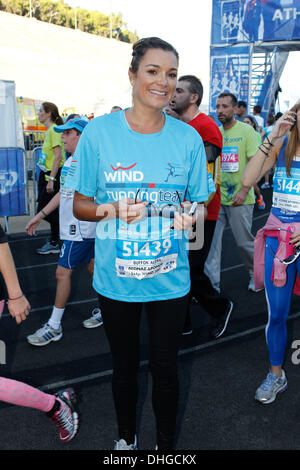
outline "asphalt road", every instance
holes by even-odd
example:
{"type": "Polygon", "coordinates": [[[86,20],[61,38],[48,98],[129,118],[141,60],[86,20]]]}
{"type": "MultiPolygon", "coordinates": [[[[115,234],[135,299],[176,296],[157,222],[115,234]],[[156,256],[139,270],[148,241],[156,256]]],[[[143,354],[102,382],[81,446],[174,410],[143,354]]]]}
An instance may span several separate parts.
{"type": "MultiPolygon", "coordinates": [[[[300,378],[294,341],[300,339],[300,299],[293,297],[288,326],[288,344],[284,366],[290,387],[271,405],[261,405],[254,400],[255,390],[267,373],[268,359],[264,333],[267,316],[264,292],[251,293],[247,290],[248,276],[233,240],[231,230],[227,228],[224,234],[222,270],[222,290],[234,303],[234,310],[226,332],[218,341],[211,340],[209,333],[212,319],[197,305],[192,305],[193,334],[182,338],[179,362],[180,383],[181,385],[176,450],[248,450],[297,450],[300,446],[300,408],[298,397],[300,378]]],[[[51,450],[96,451],[112,449],[117,433],[111,390],[112,361],[103,328],[88,330],[82,327],[82,322],[97,304],[96,295],[92,288],[89,276],[83,267],[73,272],[72,293],[63,320],[63,339],[38,348],[28,344],[25,338],[44,323],[49,317],[55,293],[55,274],[57,255],[38,256],[34,250],[43,244],[47,233],[41,233],[38,237],[30,238],[22,234],[11,235],[10,244],[22,286],[32,306],[29,318],[18,327],[6,311],[0,323],[0,339],[6,344],[6,364],[0,365],[1,375],[23,381],[50,393],[71,385],[76,390],[81,420],[80,430],[75,439],[67,444],[62,444],[57,437],[56,428],[39,411],[0,403],[0,450],[51,450]]],[[[148,340],[146,326],[142,325],[141,358],[138,437],[140,449],[155,449],[154,421],[151,403],[151,378],[148,372],[147,352],[148,340]]],[[[271,189],[264,193],[267,203],[266,211],[254,210],[253,233],[263,226],[270,207],[271,189]]]]}

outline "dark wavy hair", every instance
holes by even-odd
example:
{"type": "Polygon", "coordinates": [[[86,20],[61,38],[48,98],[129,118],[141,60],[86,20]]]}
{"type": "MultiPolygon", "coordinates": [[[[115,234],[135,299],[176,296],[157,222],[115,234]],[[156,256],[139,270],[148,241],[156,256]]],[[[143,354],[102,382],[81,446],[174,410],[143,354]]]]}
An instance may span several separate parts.
{"type": "MultiPolygon", "coordinates": [[[[293,158],[296,154],[297,145],[299,144],[300,140],[300,136],[298,130],[297,124],[293,126],[292,127],[292,128],[289,135],[288,141],[285,152],[286,158],[286,171],[289,176],[290,176],[290,171],[293,158]]],[[[290,110],[296,113],[297,113],[300,108],[300,100],[298,100],[296,104],[290,110]]]]}
{"type": "Polygon", "coordinates": [[[57,107],[54,103],[48,102],[43,102],[42,105],[43,108],[46,113],[50,113],[50,117],[52,122],[53,122],[57,125],[62,125],[64,122],[62,118],[59,114],[58,108],[57,107]]]}
{"type": "Polygon", "coordinates": [[[132,58],[130,66],[131,71],[136,74],[138,70],[140,62],[148,50],[153,49],[160,49],[171,52],[175,55],[178,62],[179,58],[179,54],[173,46],[167,42],[157,37],[150,37],[144,38],[136,42],[133,46],[132,54],[132,58]]]}
{"type": "Polygon", "coordinates": [[[258,132],[257,123],[257,122],[254,116],[250,115],[247,115],[243,117],[243,123],[245,119],[247,118],[252,122],[252,126],[256,132],[257,130],[258,132]]]}

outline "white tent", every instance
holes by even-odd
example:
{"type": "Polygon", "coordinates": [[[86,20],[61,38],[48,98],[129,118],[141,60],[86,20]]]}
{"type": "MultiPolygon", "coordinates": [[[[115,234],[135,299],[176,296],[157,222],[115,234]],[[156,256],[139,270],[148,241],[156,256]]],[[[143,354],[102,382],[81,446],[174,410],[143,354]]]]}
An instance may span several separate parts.
{"type": "Polygon", "coordinates": [[[19,147],[24,148],[24,143],[22,125],[17,105],[15,94],[15,81],[0,80],[0,114],[1,118],[0,123],[0,147],[10,148],[11,147],[19,147]]]}

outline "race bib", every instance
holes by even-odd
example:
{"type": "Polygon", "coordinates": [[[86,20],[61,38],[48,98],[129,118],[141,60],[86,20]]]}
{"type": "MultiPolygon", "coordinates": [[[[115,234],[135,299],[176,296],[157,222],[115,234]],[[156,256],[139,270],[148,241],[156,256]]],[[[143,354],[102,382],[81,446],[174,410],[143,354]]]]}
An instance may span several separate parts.
{"type": "Polygon", "coordinates": [[[46,166],[46,162],[47,154],[43,153],[42,152],[37,162],[37,166],[44,172],[47,172],[46,166]]]}
{"type": "Polygon", "coordinates": [[[273,206],[281,210],[289,212],[300,212],[300,169],[293,169],[292,174],[292,178],[287,177],[285,169],[277,168],[273,180],[273,206]]]}
{"type": "Polygon", "coordinates": [[[74,194],[74,190],[70,189],[65,187],[65,183],[67,178],[68,172],[69,167],[64,166],[61,171],[60,182],[60,193],[62,197],[67,198],[73,198],[74,194]]]}
{"type": "Polygon", "coordinates": [[[152,278],[160,274],[164,274],[176,269],[178,254],[178,239],[173,236],[168,237],[148,240],[123,240],[121,239],[117,240],[116,268],[117,274],[120,277],[140,279],[152,278]]]}
{"type": "Polygon", "coordinates": [[[239,168],[238,147],[232,146],[234,147],[223,147],[222,154],[222,164],[221,168],[222,172],[229,172],[231,173],[238,172],[239,168]]]}

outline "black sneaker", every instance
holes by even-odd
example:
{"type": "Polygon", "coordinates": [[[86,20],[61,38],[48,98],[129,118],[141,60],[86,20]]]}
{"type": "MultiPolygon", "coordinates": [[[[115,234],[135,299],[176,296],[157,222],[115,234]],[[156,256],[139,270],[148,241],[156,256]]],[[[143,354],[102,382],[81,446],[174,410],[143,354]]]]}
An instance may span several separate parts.
{"type": "Polygon", "coordinates": [[[220,317],[216,320],[216,325],[214,329],[211,332],[212,337],[215,339],[219,338],[225,331],[227,327],[228,322],[233,308],[233,303],[232,301],[228,301],[228,307],[225,313],[220,317]]]}

